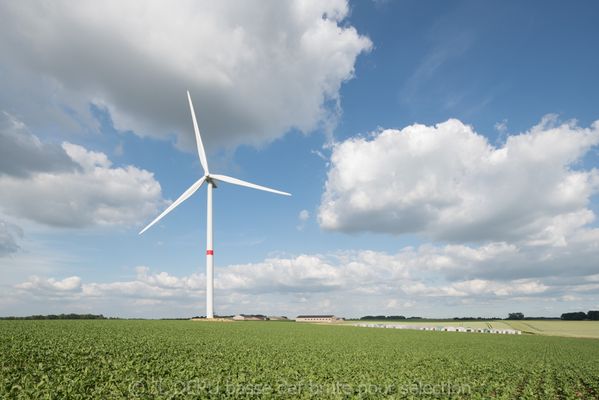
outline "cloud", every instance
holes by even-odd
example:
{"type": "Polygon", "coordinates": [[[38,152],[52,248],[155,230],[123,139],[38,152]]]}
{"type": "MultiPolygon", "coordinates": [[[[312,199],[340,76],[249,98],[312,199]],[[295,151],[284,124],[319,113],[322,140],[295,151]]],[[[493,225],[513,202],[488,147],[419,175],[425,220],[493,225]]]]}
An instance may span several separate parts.
{"type": "Polygon", "coordinates": [[[298,215],[298,219],[301,221],[305,221],[309,219],[310,215],[309,211],[305,210],[300,211],[300,212],[298,215]]]}
{"type": "Polygon", "coordinates": [[[23,231],[18,225],[12,224],[0,219],[0,257],[1,257],[17,252],[19,249],[18,240],[23,237],[23,231]]]}
{"type": "Polygon", "coordinates": [[[299,223],[296,228],[299,230],[303,230],[305,227],[306,222],[307,222],[310,217],[310,215],[309,211],[304,209],[303,211],[302,209],[298,215],[298,217],[299,223]]]}
{"type": "MultiPolygon", "coordinates": [[[[580,307],[589,307],[599,299],[596,270],[584,266],[585,259],[596,260],[599,256],[596,246],[591,253],[579,254],[575,248],[557,248],[560,254],[553,253],[561,269],[548,268],[544,250],[497,243],[478,247],[459,245],[407,247],[395,253],[368,251],[353,251],[268,258],[260,262],[219,267],[215,272],[215,289],[217,312],[225,314],[244,312],[283,313],[293,315],[308,312],[331,312],[351,316],[383,312],[435,316],[456,316],[455,305],[461,305],[459,314],[469,312],[485,315],[495,312],[500,316],[510,311],[516,298],[527,312],[539,312],[539,304],[555,304],[557,316],[563,303],[577,301],[580,307]],[[519,272],[511,276],[497,273],[497,267],[514,262],[519,266],[519,272]],[[529,258],[528,263],[517,263],[529,258]],[[520,253],[522,258],[513,258],[520,253]]],[[[142,266],[135,269],[135,276],[129,279],[109,282],[87,282],[71,277],[63,280],[34,277],[14,287],[18,298],[29,299],[32,294],[40,301],[49,299],[62,305],[85,304],[96,310],[111,304],[116,315],[161,315],[200,314],[204,308],[205,276],[202,272],[177,277],[167,272],[154,272],[148,267],[142,266]],[[131,308],[122,305],[135,303],[131,308]]]]}
{"type": "Polygon", "coordinates": [[[508,130],[507,119],[503,119],[503,120],[494,124],[494,128],[498,133],[503,134],[501,135],[507,134],[508,130]]]}
{"type": "Polygon", "coordinates": [[[579,162],[588,151],[599,143],[599,121],[586,128],[579,127],[573,122],[558,124],[554,116],[547,116],[529,131],[508,137],[502,147],[493,147],[486,138],[458,120],[452,119],[434,126],[412,125],[400,130],[389,129],[374,133],[371,138],[352,138],[335,145],[319,210],[318,220],[322,228],[346,232],[366,231],[395,234],[418,233],[434,239],[454,241],[526,241],[531,243],[563,246],[575,232],[594,221],[595,215],[588,207],[591,197],[599,188],[599,172],[595,169],[584,169],[579,162]]]}
{"type": "MultiPolygon", "coordinates": [[[[0,208],[4,214],[21,218],[52,226],[77,228],[91,226],[128,225],[137,224],[154,214],[163,203],[160,184],[155,180],[151,172],[133,166],[115,167],[104,153],[90,151],[81,146],[66,142],[59,147],[55,147],[44,144],[28,132],[22,123],[12,119],[12,123],[19,127],[18,140],[4,141],[2,151],[8,154],[19,154],[25,158],[11,167],[10,174],[0,175],[0,208]],[[56,164],[51,164],[56,160],[65,158],[69,161],[56,164]],[[33,159],[37,157],[37,161],[27,161],[28,156],[33,159]],[[50,156],[44,160],[48,148],[50,156]]],[[[15,235],[4,228],[5,233],[1,235],[8,251],[14,251],[15,247],[14,241],[15,235]]]]}
{"type": "Polygon", "coordinates": [[[220,278],[214,286],[218,289],[232,290],[236,291],[254,293],[310,292],[328,290],[342,285],[342,272],[323,257],[316,255],[301,255],[293,258],[275,258],[267,259],[261,263],[234,265],[228,267],[216,275],[220,278]]]}
{"type": "Polygon", "coordinates": [[[150,300],[154,300],[154,304],[161,300],[167,300],[191,298],[199,297],[204,294],[205,279],[195,274],[188,277],[176,277],[171,275],[166,272],[162,272],[155,274],[149,274],[149,269],[146,267],[136,267],[137,276],[135,280],[129,281],[122,281],[103,283],[87,283],[82,285],[80,295],[84,298],[95,298],[95,299],[108,297],[115,298],[119,298],[124,301],[127,299],[150,300]],[[199,285],[203,282],[203,286],[199,285]]]}
{"type": "MultiPolygon", "coordinates": [[[[462,102],[464,94],[452,94],[442,93],[437,82],[439,78],[439,71],[453,62],[460,59],[464,54],[468,52],[475,42],[475,34],[462,28],[459,32],[446,32],[443,28],[434,35],[433,43],[430,49],[416,66],[413,72],[405,82],[400,94],[400,99],[404,104],[408,105],[412,103],[421,96],[426,91],[431,91],[443,99],[444,108],[453,108],[462,102]]],[[[438,23],[436,28],[440,28],[438,23]]],[[[447,86],[447,81],[443,83],[447,86]]]]}
{"type": "Polygon", "coordinates": [[[57,280],[52,278],[46,279],[34,276],[27,281],[17,285],[15,287],[22,290],[47,293],[50,292],[64,293],[73,292],[81,289],[81,280],[79,277],[75,276],[68,277],[61,280],[57,280]]]}
{"type": "Polygon", "coordinates": [[[78,166],[66,153],[60,145],[54,144],[42,143],[35,135],[31,134],[25,124],[7,112],[0,112],[0,176],[7,175],[18,177],[26,177],[33,173],[38,172],[71,171],[75,170],[78,166]]]}
{"type": "Polygon", "coordinates": [[[408,294],[438,297],[468,297],[485,295],[490,296],[498,296],[531,295],[545,292],[549,287],[538,281],[530,280],[517,280],[506,282],[495,282],[487,280],[477,279],[473,280],[461,281],[450,285],[437,287],[429,287],[423,283],[419,282],[414,285],[406,287],[405,290],[408,294]]]}
{"type": "Polygon", "coordinates": [[[23,3],[2,1],[0,11],[5,18],[0,31],[0,50],[4,55],[0,68],[9,79],[3,79],[0,94],[0,108],[9,106],[31,124],[50,119],[57,125],[89,126],[94,124],[87,107],[90,102],[109,111],[117,129],[163,138],[175,134],[180,147],[193,148],[193,139],[185,94],[186,88],[191,90],[203,134],[209,145],[261,144],[273,140],[293,127],[305,132],[334,126],[338,112],[339,91],[342,84],[353,77],[356,57],[371,48],[371,42],[345,21],[349,8],[346,0],[331,0],[320,2],[291,1],[241,2],[226,1],[212,2],[179,1],[168,5],[158,1],[131,1],[124,3],[116,0],[103,2],[81,1],[74,3],[68,1],[23,3]]]}

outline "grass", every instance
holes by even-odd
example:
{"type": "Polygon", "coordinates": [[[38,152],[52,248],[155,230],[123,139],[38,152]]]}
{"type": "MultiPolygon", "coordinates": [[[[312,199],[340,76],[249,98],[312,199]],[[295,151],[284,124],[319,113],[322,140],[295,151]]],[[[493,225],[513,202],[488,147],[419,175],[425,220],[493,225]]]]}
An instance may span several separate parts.
{"type": "Polygon", "coordinates": [[[108,321],[0,321],[0,398],[45,398],[68,399],[101,398],[370,398],[495,398],[590,399],[599,397],[599,344],[598,340],[539,336],[514,336],[373,329],[345,326],[258,322],[226,323],[206,323],[187,321],[108,321]]]}

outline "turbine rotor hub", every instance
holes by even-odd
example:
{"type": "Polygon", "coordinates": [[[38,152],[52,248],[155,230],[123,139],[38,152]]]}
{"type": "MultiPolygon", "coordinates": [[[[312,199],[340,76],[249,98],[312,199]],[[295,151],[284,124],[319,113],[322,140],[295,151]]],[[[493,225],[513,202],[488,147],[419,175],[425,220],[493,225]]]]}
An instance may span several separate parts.
{"type": "Polygon", "coordinates": [[[215,180],[208,174],[206,174],[205,177],[206,182],[212,184],[213,186],[213,188],[217,188],[216,180],[215,180]]]}

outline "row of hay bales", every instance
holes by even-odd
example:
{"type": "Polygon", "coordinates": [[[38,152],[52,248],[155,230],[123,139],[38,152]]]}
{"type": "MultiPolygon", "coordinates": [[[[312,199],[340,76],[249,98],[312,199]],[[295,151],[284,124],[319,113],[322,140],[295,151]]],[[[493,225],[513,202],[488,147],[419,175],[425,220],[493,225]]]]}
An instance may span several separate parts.
{"type": "Polygon", "coordinates": [[[457,326],[433,326],[411,325],[383,324],[381,323],[359,323],[354,326],[365,327],[378,328],[405,329],[429,331],[465,332],[481,333],[504,334],[521,334],[521,330],[509,329],[483,328],[478,328],[457,326]]]}

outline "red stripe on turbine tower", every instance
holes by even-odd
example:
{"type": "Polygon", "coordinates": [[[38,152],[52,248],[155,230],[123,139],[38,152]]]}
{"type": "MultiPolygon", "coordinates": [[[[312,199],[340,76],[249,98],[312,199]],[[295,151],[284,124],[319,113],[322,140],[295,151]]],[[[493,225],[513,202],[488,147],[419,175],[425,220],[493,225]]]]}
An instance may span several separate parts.
{"type": "Polygon", "coordinates": [[[207,250],[206,253],[208,255],[213,255],[214,254],[213,250],[207,250]]]}

